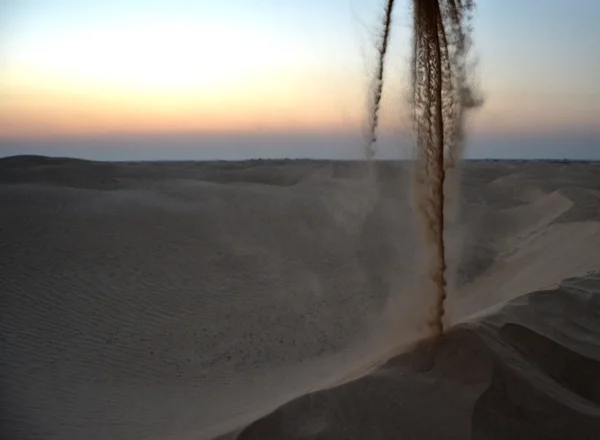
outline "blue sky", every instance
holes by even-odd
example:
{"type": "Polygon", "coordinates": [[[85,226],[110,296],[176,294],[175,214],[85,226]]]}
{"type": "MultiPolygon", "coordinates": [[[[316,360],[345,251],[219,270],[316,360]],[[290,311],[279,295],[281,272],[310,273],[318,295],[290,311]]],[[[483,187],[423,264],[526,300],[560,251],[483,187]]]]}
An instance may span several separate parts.
{"type": "MultiPolygon", "coordinates": [[[[233,0],[229,1],[49,0],[3,0],[0,9],[0,137],[22,145],[50,137],[64,138],[135,133],[143,137],[157,130],[164,134],[219,133],[225,137],[248,131],[334,134],[359,132],[364,121],[366,92],[374,60],[373,43],[384,1],[375,0],[233,0]]],[[[595,25],[600,13],[600,2],[592,0],[478,0],[474,20],[475,31],[476,79],[486,99],[485,106],[470,118],[469,131],[480,140],[506,138],[567,139],[571,136],[583,138],[592,145],[600,136],[600,28],[595,25]]],[[[410,13],[408,0],[397,1],[383,119],[387,130],[406,130],[405,93],[410,44],[410,13]]]]}

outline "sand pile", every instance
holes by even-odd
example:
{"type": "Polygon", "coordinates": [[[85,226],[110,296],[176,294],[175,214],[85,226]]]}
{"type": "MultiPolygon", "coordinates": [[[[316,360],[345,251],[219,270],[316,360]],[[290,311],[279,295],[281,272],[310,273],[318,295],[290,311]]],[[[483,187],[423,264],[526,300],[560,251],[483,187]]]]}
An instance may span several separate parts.
{"type": "Polygon", "coordinates": [[[600,268],[600,187],[597,164],[471,162],[464,165],[461,228],[455,228],[457,271],[448,300],[448,334],[433,351],[434,362],[425,366],[410,348],[431,333],[426,324],[429,306],[418,291],[418,236],[410,198],[396,189],[411,182],[410,164],[377,164],[378,181],[364,180],[361,164],[308,162],[200,163],[105,163],[31,157],[0,159],[0,229],[1,385],[1,438],[92,439],[209,439],[236,432],[242,438],[365,438],[365,431],[372,438],[506,438],[521,430],[527,438],[565,438],[564,432],[577,433],[576,438],[594,438],[598,423],[597,377],[586,373],[598,363],[598,278],[587,274],[600,268]],[[392,355],[406,353],[384,365],[392,355]]]}
{"type": "Polygon", "coordinates": [[[600,364],[600,354],[597,349],[600,333],[600,276],[566,280],[558,289],[532,293],[510,303],[497,312],[473,324],[457,326],[435,344],[433,367],[426,372],[415,370],[413,358],[421,354],[415,352],[398,357],[376,371],[356,381],[297,399],[247,428],[237,439],[288,438],[350,439],[470,439],[593,439],[600,428],[600,380],[596,377],[600,364]]]}

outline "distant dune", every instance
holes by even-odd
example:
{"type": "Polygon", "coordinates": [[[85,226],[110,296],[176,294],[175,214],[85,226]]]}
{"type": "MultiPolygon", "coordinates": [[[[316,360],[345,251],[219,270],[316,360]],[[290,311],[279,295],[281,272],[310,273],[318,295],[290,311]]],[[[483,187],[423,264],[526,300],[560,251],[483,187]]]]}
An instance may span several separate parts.
{"type": "Polygon", "coordinates": [[[449,226],[449,268],[448,333],[433,345],[420,345],[428,336],[426,318],[433,301],[418,290],[421,256],[411,207],[409,163],[379,163],[377,183],[368,180],[359,162],[309,161],[190,162],[97,162],[36,156],[0,158],[0,281],[1,437],[9,439],[366,439],[565,439],[595,439],[600,431],[600,223],[600,163],[479,161],[463,163],[460,214],[449,226]]]}

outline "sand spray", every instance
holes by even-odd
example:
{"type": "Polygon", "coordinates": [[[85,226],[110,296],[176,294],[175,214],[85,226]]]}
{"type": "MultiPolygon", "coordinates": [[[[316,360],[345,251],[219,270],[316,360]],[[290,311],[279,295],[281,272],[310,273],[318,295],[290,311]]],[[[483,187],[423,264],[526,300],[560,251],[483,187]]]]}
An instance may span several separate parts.
{"type": "Polygon", "coordinates": [[[368,135],[366,149],[366,158],[370,164],[375,156],[375,144],[377,140],[377,129],[379,122],[379,118],[382,95],[383,90],[385,62],[386,56],[388,50],[391,31],[392,15],[395,0],[388,0],[385,7],[383,25],[377,47],[378,55],[375,77],[371,86],[370,93],[370,107],[368,125],[368,135]]]}
{"type": "MultiPolygon", "coordinates": [[[[413,173],[414,211],[422,231],[423,244],[426,256],[427,293],[431,287],[435,300],[427,322],[435,338],[444,333],[445,302],[447,294],[447,257],[445,236],[446,212],[450,191],[456,204],[458,189],[456,171],[463,149],[465,111],[480,104],[468,84],[468,63],[467,56],[470,43],[470,22],[475,0],[412,0],[413,16],[413,47],[411,65],[411,103],[416,141],[416,155],[413,173]]],[[[394,0],[387,0],[380,43],[378,48],[379,54],[376,77],[372,87],[372,104],[370,116],[370,141],[367,153],[368,160],[373,158],[383,84],[385,59],[392,21],[394,0]]]]}

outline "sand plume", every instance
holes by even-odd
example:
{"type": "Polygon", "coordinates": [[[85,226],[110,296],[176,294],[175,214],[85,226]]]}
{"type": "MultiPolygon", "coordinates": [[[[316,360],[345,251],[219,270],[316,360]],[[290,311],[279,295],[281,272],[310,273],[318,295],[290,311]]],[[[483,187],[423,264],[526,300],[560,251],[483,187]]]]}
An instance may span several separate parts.
{"type": "MultiPolygon", "coordinates": [[[[414,172],[415,211],[424,232],[428,284],[434,286],[436,299],[429,324],[437,336],[443,332],[444,303],[446,296],[446,245],[444,240],[446,192],[456,188],[456,178],[452,187],[446,183],[448,175],[456,166],[462,152],[464,112],[468,108],[480,105],[467,83],[467,54],[470,43],[468,22],[475,3],[471,0],[413,0],[413,50],[411,66],[412,76],[412,103],[416,140],[416,164],[414,172]]],[[[387,0],[384,12],[384,23],[380,39],[378,64],[372,92],[373,105],[370,116],[370,142],[367,154],[370,160],[374,155],[373,147],[378,122],[385,60],[392,21],[391,17],[394,1],[387,0]]]]}
{"type": "Polygon", "coordinates": [[[417,144],[417,165],[415,170],[416,212],[422,222],[427,253],[428,276],[435,287],[436,302],[431,317],[430,324],[436,335],[443,333],[444,302],[446,298],[446,246],[444,238],[446,189],[445,184],[448,172],[456,165],[462,151],[464,110],[473,104],[472,94],[466,82],[466,55],[469,41],[467,23],[474,4],[472,0],[414,0],[413,5],[413,21],[412,98],[417,144]]]}
{"type": "Polygon", "coordinates": [[[377,48],[378,53],[377,68],[374,80],[371,87],[371,97],[368,127],[368,140],[366,154],[368,160],[372,160],[375,155],[375,145],[377,138],[377,130],[379,122],[379,116],[383,87],[385,63],[386,55],[388,51],[392,19],[392,15],[394,4],[394,0],[388,0],[384,10],[384,21],[380,37],[377,48]]]}

